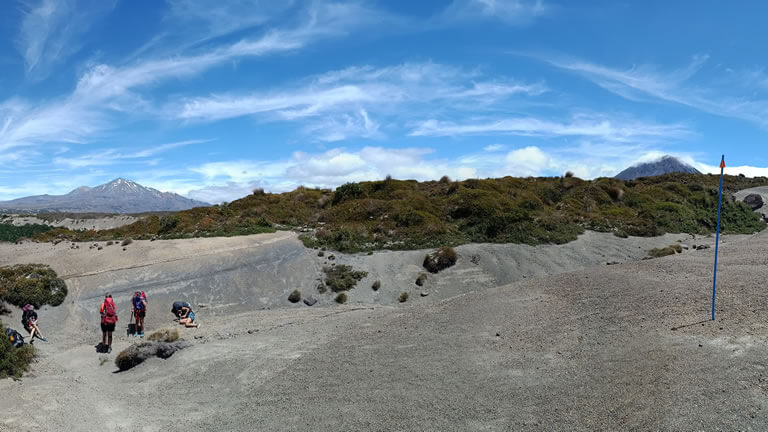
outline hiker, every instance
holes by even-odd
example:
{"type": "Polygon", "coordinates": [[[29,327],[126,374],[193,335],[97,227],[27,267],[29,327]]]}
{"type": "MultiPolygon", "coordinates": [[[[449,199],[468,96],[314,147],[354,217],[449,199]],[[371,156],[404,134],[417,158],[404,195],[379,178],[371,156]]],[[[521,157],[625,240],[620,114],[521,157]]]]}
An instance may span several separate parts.
{"type": "Polygon", "coordinates": [[[104,302],[100,306],[102,338],[102,349],[106,348],[106,353],[111,353],[112,334],[115,329],[116,322],[118,321],[117,308],[114,302],[111,294],[106,294],[104,302]]]}
{"type": "Polygon", "coordinates": [[[147,304],[147,299],[146,294],[142,291],[135,291],[134,295],[132,299],[132,313],[135,318],[136,324],[134,336],[144,337],[144,319],[146,314],[147,304]]]}
{"type": "Polygon", "coordinates": [[[200,324],[194,323],[195,315],[191,308],[191,306],[188,302],[178,301],[174,302],[172,307],[171,312],[178,317],[179,324],[183,325],[188,328],[193,327],[197,328],[200,324]]]}
{"type": "Polygon", "coordinates": [[[21,321],[24,327],[30,334],[30,339],[29,343],[33,345],[34,337],[37,337],[44,342],[47,342],[47,338],[43,337],[37,323],[38,319],[38,315],[35,310],[34,306],[30,304],[26,304],[23,308],[22,320],[21,321]]]}

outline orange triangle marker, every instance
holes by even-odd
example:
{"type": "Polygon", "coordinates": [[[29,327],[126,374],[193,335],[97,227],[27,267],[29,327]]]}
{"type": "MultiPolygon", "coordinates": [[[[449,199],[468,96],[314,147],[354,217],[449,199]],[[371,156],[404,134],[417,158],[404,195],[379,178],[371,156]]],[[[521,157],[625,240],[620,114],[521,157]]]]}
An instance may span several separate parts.
{"type": "Polygon", "coordinates": [[[723,160],[721,160],[720,168],[722,169],[725,168],[726,164],[725,166],[724,158],[723,160]]]}

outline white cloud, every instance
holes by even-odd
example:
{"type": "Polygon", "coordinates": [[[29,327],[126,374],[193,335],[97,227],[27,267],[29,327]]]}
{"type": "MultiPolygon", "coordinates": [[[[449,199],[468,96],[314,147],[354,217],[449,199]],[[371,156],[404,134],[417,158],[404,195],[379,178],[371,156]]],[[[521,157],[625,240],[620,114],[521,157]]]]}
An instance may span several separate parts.
{"type": "Polygon", "coordinates": [[[484,147],[483,150],[487,152],[495,152],[502,151],[505,147],[504,145],[498,144],[492,144],[494,145],[489,145],[484,147]]]}
{"type": "Polygon", "coordinates": [[[708,88],[693,82],[696,75],[704,66],[709,56],[695,56],[688,66],[675,70],[662,71],[655,67],[646,65],[633,67],[628,69],[616,69],[580,60],[547,59],[554,66],[577,73],[607,90],[625,98],[635,101],[653,98],[690,107],[708,113],[720,116],[745,120],[768,128],[768,99],[755,92],[754,88],[763,84],[760,74],[740,75],[750,82],[745,86],[744,82],[733,82],[722,90],[715,82],[708,88]],[[741,91],[740,95],[734,94],[741,91]]]}
{"type": "Polygon", "coordinates": [[[532,117],[522,117],[459,123],[440,121],[432,119],[423,122],[410,133],[411,136],[450,136],[503,134],[536,137],[570,136],[581,137],[594,137],[605,141],[626,142],[640,140],[656,140],[662,138],[682,138],[692,133],[684,124],[661,124],[645,123],[633,120],[613,119],[581,115],[568,122],[555,122],[532,117]]]}
{"type": "Polygon", "coordinates": [[[498,101],[513,97],[537,96],[548,90],[543,83],[530,84],[508,80],[485,80],[475,71],[467,71],[449,66],[429,62],[425,63],[411,63],[383,68],[353,67],[327,73],[300,81],[283,90],[245,94],[237,93],[185,99],[179,107],[171,106],[167,110],[183,120],[213,121],[244,116],[256,116],[269,121],[310,119],[310,124],[304,130],[310,135],[321,141],[337,141],[356,137],[377,138],[383,135],[378,122],[373,117],[391,117],[408,120],[419,110],[485,110],[498,101]]]}
{"type": "Polygon", "coordinates": [[[146,160],[146,158],[177,148],[197,144],[210,142],[213,140],[207,139],[197,139],[168,143],[131,153],[127,153],[121,152],[116,149],[104,149],[75,157],[56,156],[53,160],[53,166],[63,166],[71,168],[82,168],[96,166],[105,166],[112,165],[133,160],[155,165],[159,162],[157,159],[151,160],[146,160]]]}
{"type": "Polygon", "coordinates": [[[446,9],[443,13],[441,18],[448,22],[482,18],[495,18],[512,25],[523,25],[528,24],[537,18],[544,16],[552,11],[552,7],[546,4],[541,0],[454,0],[446,9]]]}
{"type": "Polygon", "coordinates": [[[51,66],[59,63],[67,57],[79,51],[81,44],[79,39],[86,32],[92,23],[114,7],[114,1],[110,0],[88,2],[87,7],[82,7],[72,0],[41,0],[34,5],[23,3],[22,16],[19,36],[16,42],[17,47],[24,58],[27,73],[37,79],[45,78],[50,72],[51,66]]]}
{"type": "Polygon", "coordinates": [[[35,106],[17,99],[10,99],[0,103],[0,151],[13,147],[57,143],[81,143],[112,127],[115,121],[114,114],[134,115],[153,110],[152,105],[135,92],[140,88],[175,78],[183,78],[193,76],[222,63],[244,57],[262,56],[273,53],[295,50],[324,38],[343,35],[362,26],[375,24],[379,18],[386,22],[389,16],[359,4],[345,4],[325,3],[311,5],[300,24],[293,28],[269,31],[258,39],[243,39],[235,43],[192,55],[175,56],[142,60],[125,66],[93,65],[81,76],[74,91],[70,95],[35,106]]]}

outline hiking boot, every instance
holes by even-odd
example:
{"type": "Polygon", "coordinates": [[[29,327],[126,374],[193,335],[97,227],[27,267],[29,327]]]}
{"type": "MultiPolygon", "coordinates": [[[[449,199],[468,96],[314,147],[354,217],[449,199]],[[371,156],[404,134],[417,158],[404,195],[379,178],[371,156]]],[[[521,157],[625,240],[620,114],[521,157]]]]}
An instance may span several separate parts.
{"type": "Polygon", "coordinates": [[[134,337],[138,337],[139,335],[138,331],[137,333],[136,331],[133,335],[134,337]]]}
{"type": "Polygon", "coordinates": [[[47,338],[41,337],[39,339],[44,342],[47,342],[48,341],[47,338]]]}
{"type": "Polygon", "coordinates": [[[112,349],[110,345],[109,347],[107,347],[106,351],[107,353],[111,353],[112,351],[112,349]]]}
{"type": "Polygon", "coordinates": [[[142,338],[144,338],[145,335],[144,332],[140,332],[142,333],[139,333],[139,337],[142,338]]]}

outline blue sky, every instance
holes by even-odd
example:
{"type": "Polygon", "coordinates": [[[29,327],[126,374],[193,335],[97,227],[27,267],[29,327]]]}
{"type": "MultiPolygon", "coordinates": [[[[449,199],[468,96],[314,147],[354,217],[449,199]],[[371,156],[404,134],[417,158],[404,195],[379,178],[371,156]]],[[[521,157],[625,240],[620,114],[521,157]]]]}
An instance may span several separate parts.
{"type": "Polygon", "coordinates": [[[120,177],[208,202],[230,201],[260,187],[272,191],[288,191],[299,185],[333,187],[346,182],[396,177],[420,179],[560,175],[569,169],[584,178],[613,175],[630,164],[668,154],[677,155],[703,171],[714,172],[723,152],[731,174],[768,175],[768,153],[764,151],[768,128],[768,73],[765,62],[767,2],[745,2],[736,7],[721,2],[501,0],[365,1],[238,0],[234,1],[10,0],[0,6],[0,200],[35,194],[62,194],[82,185],[92,186],[120,177]]]}

